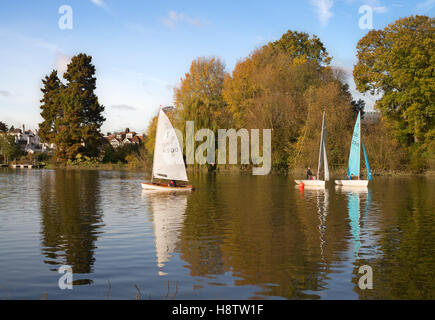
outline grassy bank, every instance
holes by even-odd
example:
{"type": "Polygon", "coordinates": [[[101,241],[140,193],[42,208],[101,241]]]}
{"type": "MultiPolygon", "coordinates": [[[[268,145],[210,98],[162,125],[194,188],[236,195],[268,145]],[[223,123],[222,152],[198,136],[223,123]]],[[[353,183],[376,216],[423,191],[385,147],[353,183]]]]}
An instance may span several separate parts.
{"type": "MultiPolygon", "coordinates": [[[[134,165],[127,163],[87,163],[75,164],[57,165],[48,163],[42,168],[47,169],[85,170],[124,171],[136,171],[150,173],[152,170],[152,166],[147,164],[138,164],[134,165]]],[[[206,173],[213,172],[225,174],[247,174],[252,175],[252,165],[247,165],[243,166],[237,165],[218,165],[215,170],[210,171],[208,166],[192,166],[187,166],[187,171],[191,173],[206,173]]],[[[410,170],[373,170],[372,172],[373,176],[435,176],[435,171],[431,170],[423,172],[418,172],[410,170]]],[[[271,170],[269,174],[286,176],[289,175],[302,177],[306,175],[306,168],[295,168],[284,172],[284,171],[271,170]]],[[[330,176],[337,177],[342,176],[346,176],[347,171],[347,167],[337,167],[333,168],[330,168],[330,176]]],[[[312,169],[313,174],[317,174],[317,170],[314,166],[312,169]]],[[[362,167],[362,173],[365,177],[365,169],[362,167]]]]}

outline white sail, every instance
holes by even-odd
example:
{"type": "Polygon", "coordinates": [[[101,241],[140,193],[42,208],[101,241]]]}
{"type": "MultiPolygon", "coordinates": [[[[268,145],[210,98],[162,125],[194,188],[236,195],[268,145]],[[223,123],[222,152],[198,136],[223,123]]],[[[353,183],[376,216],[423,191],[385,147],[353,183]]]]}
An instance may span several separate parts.
{"type": "Polygon", "coordinates": [[[183,158],[182,149],[178,140],[177,135],[170,121],[164,112],[160,109],[158,120],[155,145],[153,165],[153,178],[162,179],[188,181],[184,162],[183,158]]]}
{"type": "Polygon", "coordinates": [[[325,113],[323,113],[322,127],[320,145],[319,155],[318,164],[317,179],[321,178],[320,177],[320,172],[323,164],[324,167],[324,179],[325,181],[329,181],[329,173],[327,157],[326,152],[326,130],[325,117],[325,113]],[[322,162],[323,159],[323,163],[322,162]]]}
{"type": "Polygon", "coordinates": [[[329,170],[327,157],[326,148],[326,124],[325,127],[321,130],[323,131],[323,135],[324,139],[323,140],[323,144],[324,166],[324,179],[325,181],[329,181],[329,170]]]}

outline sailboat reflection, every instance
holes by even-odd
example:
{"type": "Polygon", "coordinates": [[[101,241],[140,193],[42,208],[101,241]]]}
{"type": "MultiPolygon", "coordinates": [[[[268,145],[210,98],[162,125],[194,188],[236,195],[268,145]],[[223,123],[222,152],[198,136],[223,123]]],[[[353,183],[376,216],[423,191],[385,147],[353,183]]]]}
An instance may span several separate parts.
{"type": "Polygon", "coordinates": [[[317,192],[317,201],[318,211],[319,223],[320,243],[320,247],[322,260],[324,260],[324,249],[326,245],[327,242],[325,238],[326,230],[326,219],[328,212],[328,207],[329,203],[328,201],[329,197],[328,190],[324,190],[324,192],[318,191],[317,192]]]}
{"type": "Polygon", "coordinates": [[[359,259],[359,252],[361,245],[361,221],[363,217],[368,214],[370,208],[371,198],[371,193],[367,187],[356,187],[336,186],[336,191],[346,193],[347,195],[348,205],[347,205],[350,222],[351,232],[354,244],[354,253],[356,258],[359,259]],[[361,216],[361,201],[365,199],[365,206],[361,216]]]}
{"type": "Polygon", "coordinates": [[[188,194],[178,193],[162,193],[157,191],[143,190],[142,194],[146,199],[148,203],[148,207],[151,214],[154,227],[155,244],[157,259],[157,265],[159,269],[159,275],[162,276],[167,274],[162,270],[165,265],[170,259],[172,255],[176,250],[184,220],[185,213],[187,205],[188,194]]]}
{"type": "Polygon", "coordinates": [[[304,190],[304,195],[308,198],[315,198],[317,202],[319,224],[318,228],[319,230],[320,248],[320,252],[322,260],[324,260],[324,255],[325,247],[327,243],[326,238],[326,219],[328,214],[329,200],[329,193],[328,189],[320,188],[316,187],[308,186],[304,190]]]}

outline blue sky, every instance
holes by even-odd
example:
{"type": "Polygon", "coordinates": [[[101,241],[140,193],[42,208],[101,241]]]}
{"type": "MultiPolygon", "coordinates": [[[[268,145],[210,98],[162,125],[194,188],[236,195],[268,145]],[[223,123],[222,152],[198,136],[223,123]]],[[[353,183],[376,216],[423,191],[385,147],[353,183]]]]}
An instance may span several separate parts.
{"type": "MultiPolygon", "coordinates": [[[[54,68],[62,73],[72,55],[82,52],[92,55],[97,71],[97,95],[106,108],[103,132],[119,130],[126,127],[141,132],[145,130],[151,117],[157,112],[159,105],[173,105],[173,89],[188,70],[192,60],[200,56],[219,56],[226,64],[228,73],[232,71],[237,61],[249,55],[255,48],[277,39],[289,29],[315,34],[322,40],[333,59],[332,64],[350,72],[355,61],[356,43],[369,31],[358,26],[361,15],[358,11],[362,5],[369,5],[373,10],[373,29],[380,29],[399,18],[415,14],[423,14],[433,16],[435,0],[418,0],[414,1],[396,0],[332,0],[270,1],[261,0],[239,1],[171,1],[69,0],[11,1],[1,0],[0,8],[0,120],[16,127],[24,123],[27,128],[36,128],[41,119],[39,114],[41,79],[54,68]],[[58,11],[63,4],[72,7],[72,29],[60,29],[58,23],[63,14],[58,11]]],[[[373,105],[373,98],[367,97],[368,104],[373,105]]],[[[355,92],[355,98],[361,96],[355,92]]]]}

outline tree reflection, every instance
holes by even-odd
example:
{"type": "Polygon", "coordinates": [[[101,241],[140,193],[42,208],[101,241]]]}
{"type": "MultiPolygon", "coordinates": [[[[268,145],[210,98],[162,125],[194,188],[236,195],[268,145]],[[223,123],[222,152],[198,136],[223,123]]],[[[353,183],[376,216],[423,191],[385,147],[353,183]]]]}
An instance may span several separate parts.
{"type": "Polygon", "coordinates": [[[388,190],[380,190],[378,196],[383,199],[380,209],[380,216],[378,224],[378,238],[376,242],[377,249],[380,253],[360,263],[371,265],[373,271],[373,290],[359,290],[360,299],[435,299],[435,293],[435,236],[434,201],[433,190],[430,186],[431,182],[416,178],[412,183],[404,183],[399,179],[389,182],[388,190]]]}
{"type": "MultiPolygon", "coordinates": [[[[95,261],[94,254],[95,245],[101,225],[102,217],[100,207],[99,182],[98,171],[55,170],[43,172],[41,179],[41,188],[40,192],[42,249],[45,258],[44,262],[54,267],[50,270],[57,271],[57,265],[68,265],[72,266],[74,274],[87,274],[92,273],[92,267],[95,261]]],[[[81,284],[89,282],[84,278],[74,284],[81,284]]]]}
{"type": "MultiPolygon", "coordinates": [[[[213,277],[230,271],[235,278],[234,285],[255,285],[260,288],[251,298],[260,298],[266,296],[276,296],[288,298],[318,298],[316,291],[322,290],[327,268],[327,262],[333,259],[334,253],[339,247],[334,240],[329,247],[326,220],[329,208],[328,190],[307,190],[299,196],[294,188],[285,179],[278,177],[233,177],[217,176],[214,184],[206,192],[198,189],[192,195],[188,202],[185,221],[181,237],[181,254],[193,276],[202,276],[213,277]]],[[[332,222],[337,219],[337,216],[332,216],[332,222]]],[[[341,236],[342,232],[337,232],[337,237],[341,236]]]]}

